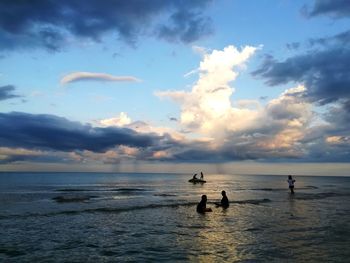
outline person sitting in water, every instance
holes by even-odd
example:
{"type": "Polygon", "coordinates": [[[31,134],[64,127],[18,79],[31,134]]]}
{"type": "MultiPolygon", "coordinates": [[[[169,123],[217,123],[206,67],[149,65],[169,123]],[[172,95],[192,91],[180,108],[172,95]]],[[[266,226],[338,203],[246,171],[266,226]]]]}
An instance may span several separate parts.
{"type": "Polygon", "coordinates": [[[204,180],[204,176],[202,172],[201,173],[200,179],[203,180],[204,180]]]}
{"type": "Polygon", "coordinates": [[[197,179],[197,174],[194,174],[193,177],[193,179],[197,179]]]}
{"type": "Polygon", "coordinates": [[[198,204],[197,207],[197,212],[199,213],[212,212],[212,209],[211,208],[207,208],[206,205],[207,201],[207,197],[206,195],[202,195],[201,200],[198,204]]]}
{"type": "Polygon", "coordinates": [[[223,191],[220,193],[222,194],[222,198],[220,203],[216,203],[217,206],[220,206],[224,208],[228,208],[229,206],[229,201],[226,195],[226,193],[227,192],[223,191]]]}
{"type": "Polygon", "coordinates": [[[291,194],[294,194],[294,182],[297,181],[293,179],[291,175],[289,175],[288,178],[287,183],[288,181],[290,192],[291,190],[291,194]]]}

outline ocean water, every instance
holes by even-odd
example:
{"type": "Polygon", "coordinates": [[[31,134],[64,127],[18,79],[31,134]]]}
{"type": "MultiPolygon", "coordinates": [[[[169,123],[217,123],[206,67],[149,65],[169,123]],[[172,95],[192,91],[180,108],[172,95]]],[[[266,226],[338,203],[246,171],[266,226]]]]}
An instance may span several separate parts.
{"type": "Polygon", "coordinates": [[[350,262],[350,177],[310,177],[296,176],[295,195],[289,194],[286,176],[240,175],[227,175],[217,174],[205,175],[206,184],[192,184],[188,182],[190,174],[128,174],[84,173],[0,173],[0,262],[222,262],[350,262]],[[213,211],[204,215],[196,213],[196,206],[203,193],[208,196],[208,207],[212,207],[213,211]],[[230,203],[229,209],[216,208],[213,203],[221,200],[221,190],[226,190],[230,203]]]}

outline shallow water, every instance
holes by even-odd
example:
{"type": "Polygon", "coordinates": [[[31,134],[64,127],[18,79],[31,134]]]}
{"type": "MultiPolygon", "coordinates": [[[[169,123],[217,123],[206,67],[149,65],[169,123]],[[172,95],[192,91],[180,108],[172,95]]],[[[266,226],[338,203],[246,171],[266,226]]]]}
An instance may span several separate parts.
{"type": "Polygon", "coordinates": [[[289,194],[285,176],[270,176],[206,175],[207,184],[192,184],[187,182],[191,175],[175,174],[111,174],[83,173],[0,173],[0,261],[9,262],[136,262],[158,262],[162,261],[181,262],[191,261],[210,262],[346,262],[350,256],[348,248],[350,243],[350,177],[296,177],[295,196],[289,194]],[[208,195],[208,206],[213,208],[213,212],[203,215],[196,213],[196,205],[202,194],[208,195]],[[220,200],[220,190],[226,190],[230,203],[229,209],[216,208],[213,203],[220,200]]]}

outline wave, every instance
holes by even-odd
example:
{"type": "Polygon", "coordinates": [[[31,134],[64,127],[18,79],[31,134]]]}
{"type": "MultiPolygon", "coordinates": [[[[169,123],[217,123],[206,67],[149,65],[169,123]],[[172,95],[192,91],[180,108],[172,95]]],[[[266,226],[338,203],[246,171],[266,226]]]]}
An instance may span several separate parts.
{"type": "Polygon", "coordinates": [[[60,192],[96,192],[101,191],[106,192],[110,191],[115,192],[124,192],[122,193],[129,192],[141,192],[152,191],[148,189],[138,188],[106,188],[100,189],[102,188],[97,189],[93,189],[75,188],[64,188],[62,189],[58,189],[55,191],[60,192]]]}
{"type": "MultiPolygon", "coordinates": [[[[288,191],[288,188],[251,188],[247,189],[241,189],[243,190],[260,191],[288,191]]],[[[303,187],[296,187],[296,191],[297,189],[301,190],[318,189],[318,187],[310,185],[303,187]]]]}
{"type": "Polygon", "coordinates": [[[248,204],[259,205],[259,204],[271,202],[271,200],[266,198],[262,199],[256,199],[248,200],[234,201],[230,201],[230,203],[239,204],[248,204]]]}
{"type": "Polygon", "coordinates": [[[11,247],[1,247],[0,250],[0,254],[5,254],[6,256],[13,257],[22,256],[27,254],[23,251],[15,249],[17,248],[11,247]]]}
{"type": "Polygon", "coordinates": [[[97,198],[99,196],[90,195],[88,196],[58,196],[51,199],[59,203],[77,202],[84,202],[89,200],[93,198],[97,198]]]}
{"type": "Polygon", "coordinates": [[[109,191],[118,192],[145,192],[150,191],[152,190],[141,188],[112,188],[114,189],[109,189],[109,191]]]}
{"type": "Polygon", "coordinates": [[[350,196],[350,193],[343,193],[329,192],[326,192],[322,193],[316,193],[312,194],[306,193],[296,193],[293,197],[294,199],[305,200],[313,200],[329,198],[333,197],[337,197],[350,196]]]}
{"type": "Polygon", "coordinates": [[[318,189],[318,187],[310,185],[308,185],[303,188],[304,189],[318,189]]]}
{"type": "MultiPolygon", "coordinates": [[[[166,208],[173,208],[188,207],[192,206],[195,207],[199,202],[190,202],[186,201],[184,202],[171,203],[159,204],[153,204],[136,206],[126,207],[104,207],[94,208],[79,210],[68,210],[55,212],[45,213],[31,213],[20,215],[0,215],[0,219],[19,218],[38,217],[42,216],[47,217],[47,216],[68,215],[75,215],[85,213],[118,213],[134,211],[141,210],[153,209],[166,208]]],[[[271,202],[271,199],[254,199],[250,200],[231,201],[230,204],[249,204],[258,205],[264,203],[271,202]]],[[[58,200],[64,200],[61,202],[80,202],[87,201],[82,198],[76,197],[72,197],[70,198],[66,197],[58,200]]],[[[87,198],[93,198],[96,196],[84,196],[87,198]]],[[[208,204],[213,204],[216,202],[208,202],[208,204]]]]}
{"type": "MultiPolygon", "coordinates": [[[[183,207],[194,206],[198,204],[198,202],[180,202],[182,203],[162,204],[152,204],[141,206],[126,207],[122,208],[109,207],[95,208],[82,210],[72,211],[64,211],[59,213],[66,213],[70,214],[79,213],[116,213],[132,211],[139,210],[153,209],[164,208],[176,208],[183,207]]],[[[258,205],[262,203],[272,202],[271,201],[270,199],[257,199],[255,200],[250,200],[232,201],[229,203],[234,204],[251,204],[258,205]]],[[[213,204],[216,202],[208,202],[208,204],[213,204]]]]}
{"type": "Polygon", "coordinates": [[[173,197],[178,195],[175,194],[171,194],[161,193],[157,193],[159,194],[154,194],[154,196],[167,197],[173,197]]]}
{"type": "Polygon", "coordinates": [[[98,191],[100,190],[92,189],[88,189],[72,188],[65,188],[63,189],[58,189],[54,191],[59,192],[89,192],[94,191],[98,191]]]}

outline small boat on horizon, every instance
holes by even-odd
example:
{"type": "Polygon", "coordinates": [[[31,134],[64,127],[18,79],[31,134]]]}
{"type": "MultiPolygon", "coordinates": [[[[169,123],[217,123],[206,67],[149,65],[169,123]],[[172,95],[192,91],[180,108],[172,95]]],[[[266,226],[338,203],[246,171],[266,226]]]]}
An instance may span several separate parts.
{"type": "Polygon", "coordinates": [[[187,181],[193,183],[195,184],[196,183],[206,183],[206,181],[202,179],[194,178],[191,179],[187,181]]]}
{"type": "Polygon", "coordinates": [[[200,178],[195,177],[198,175],[196,174],[194,174],[192,179],[191,179],[188,181],[195,184],[196,183],[206,183],[206,180],[205,182],[203,172],[199,173],[201,174],[200,178]]]}

